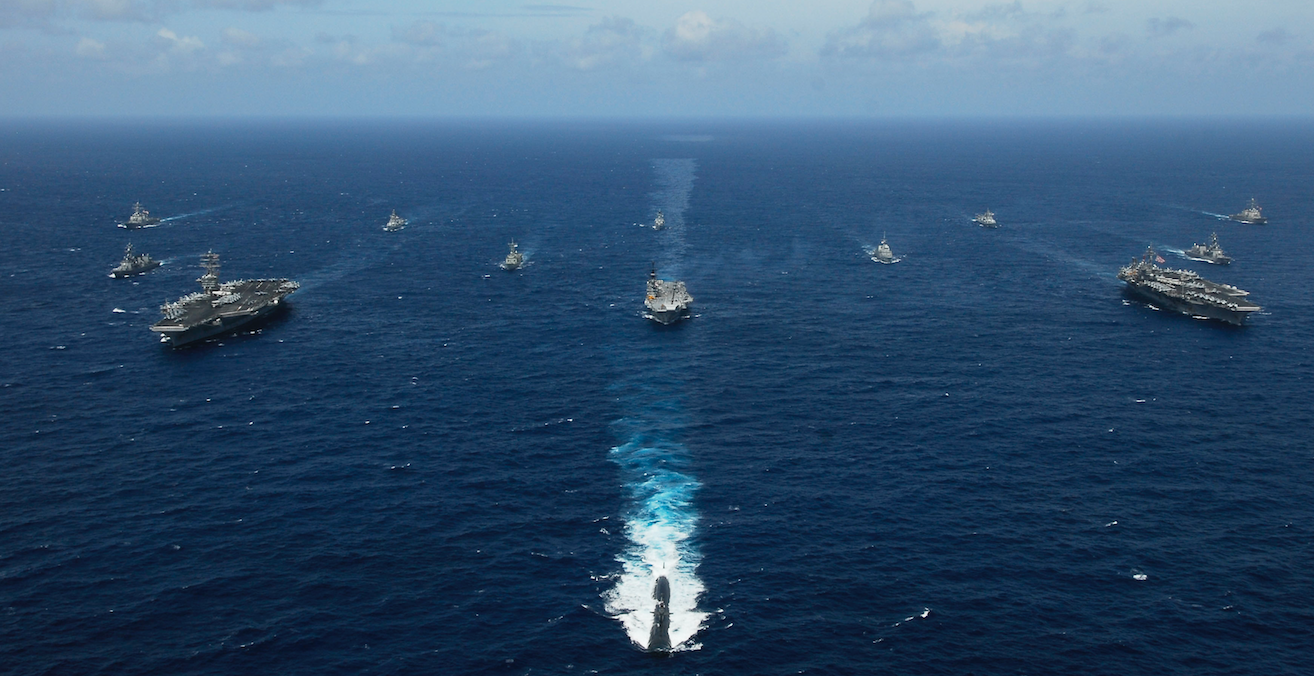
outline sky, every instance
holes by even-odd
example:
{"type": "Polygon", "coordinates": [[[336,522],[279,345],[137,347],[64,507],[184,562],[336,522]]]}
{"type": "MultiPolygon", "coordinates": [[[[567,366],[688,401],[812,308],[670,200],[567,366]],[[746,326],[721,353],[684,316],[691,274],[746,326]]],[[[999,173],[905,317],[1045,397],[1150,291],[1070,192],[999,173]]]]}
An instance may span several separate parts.
{"type": "Polygon", "coordinates": [[[1314,0],[1044,0],[1004,2],[944,0],[768,0],[622,1],[537,4],[520,1],[348,0],[0,0],[0,117],[133,117],[220,116],[710,118],[722,117],[1227,116],[1310,116],[1314,109],[1314,0]]]}

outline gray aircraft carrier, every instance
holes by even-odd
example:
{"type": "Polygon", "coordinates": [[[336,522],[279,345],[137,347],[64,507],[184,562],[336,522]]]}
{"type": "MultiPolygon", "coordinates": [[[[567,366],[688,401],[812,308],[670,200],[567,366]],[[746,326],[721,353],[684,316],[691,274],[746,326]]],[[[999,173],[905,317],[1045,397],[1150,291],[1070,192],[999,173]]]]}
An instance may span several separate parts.
{"type": "Polygon", "coordinates": [[[178,347],[235,330],[259,318],[267,316],[281,308],[283,298],[300,288],[298,283],[287,279],[269,279],[241,280],[222,283],[218,282],[219,256],[211,251],[201,257],[206,272],[199,280],[202,290],[161,306],[164,318],[152,325],[150,330],[160,334],[162,342],[178,347]]]}
{"type": "Polygon", "coordinates": [[[1243,324],[1250,313],[1263,309],[1248,299],[1248,293],[1234,286],[1212,282],[1191,271],[1159,267],[1156,263],[1165,262],[1151,247],[1144,254],[1119,270],[1118,277],[1126,283],[1128,291],[1159,308],[1178,312],[1195,317],[1213,319],[1239,326],[1243,324]]]}

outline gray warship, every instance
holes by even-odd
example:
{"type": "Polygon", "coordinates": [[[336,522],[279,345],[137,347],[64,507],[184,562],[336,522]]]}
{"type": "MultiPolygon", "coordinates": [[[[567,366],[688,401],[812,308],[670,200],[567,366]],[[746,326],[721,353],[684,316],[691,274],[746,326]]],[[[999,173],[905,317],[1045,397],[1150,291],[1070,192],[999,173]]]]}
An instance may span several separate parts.
{"type": "Polygon", "coordinates": [[[393,232],[398,231],[404,228],[408,224],[408,220],[399,216],[394,209],[387,223],[383,227],[384,231],[393,232]]]}
{"type": "Polygon", "coordinates": [[[299,283],[286,279],[241,280],[222,283],[218,282],[219,256],[212,251],[202,256],[202,266],[207,272],[197,280],[202,285],[202,291],[190,294],[161,306],[164,318],[150,326],[150,330],[161,335],[161,342],[177,347],[231,331],[280,309],[284,298],[299,288],[299,283]]]}
{"type": "Polygon", "coordinates": [[[687,317],[689,313],[689,307],[693,300],[692,296],[687,292],[684,282],[680,281],[669,281],[657,279],[655,265],[651,270],[647,285],[647,290],[645,306],[648,311],[646,317],[665,325],[673,324],[687,317]]]}
{"type": "Polygon", "coordinates": [[[120,264],[113,269],[109,275],[113,278],[123,278],[143,274],[160,266],[160,262],[155,260],[148,254],[141,254],[135,253],[132,244],[128,244],[125,249],[125,254],[120,264]]]}
{"type": "Polygon", "coordinates": [[[144,209],[139,202],[134,204],[134,212],[125,223],[119,223],[119,227],[130,229],[136,229],[156,225],[160,223],[161,219],[157,217],[151,216],[148,210],[144,209]]]}
{"type": "Polygon", "coordinates": [[[516,242],[514,240],[509,243],[510,250],[501,266],[504,270],[512,271],[516,270],[523,266],[524,262],[524,255],[518,249],[516,242]]]}
{"type": "Polygon", "coordinates": [[[660,230],[664,229],[665,219],[663,212],[659,210],[656,215],[653,225],[653,230],[660,230]]]}
{"type": "Polygon", "coordinates": [[[973,221],[977,223],[982,227],[989,228],[995,228],[999,227],[994,214],[988,208],[984,213],[978,214],[974,217],[973,221]]]}
{"type": "Polygon", "coordinates": [[[886,240],[886,237],[883,235],[881,242],[871,254],[872,261],[884,264],[894,264],[903,260],[894,256],[891,249],[886,240]]]}
{"type": "Polygon", "coordinates": [[[1233,325],[1242,326],[1250,313],[1262,310],[1260,306],[1247,299],[1248,293],[1234,286],[1208,281],[1191,271],[1160,267],[1155,264],[1165,262],[1151,247],[1144,254],[1119,270],[1118,278],[1126,283],[1128,292],[1145,300],[1155,306],[1199,318],[1215,319],[1233,325]]]}
{"type": "Polygon", "coordinates": [[[1267,218],[1262,215],[1262,209],[1258,205],[1255,199],[1251,198],[1246,208],[1239,213],[1229,216],[1230,220],[1250,224],[1267,224],[1267,218]]]}
{"type": "Polygon", "coordinates": [[[1193,244],[1192,247],[1184,252],[1185,256],[1189,259],[1213,264],[1226,265],[1231,263],[1233,259],[1225,254],[1218,242],[1217,234],[1212,232],[1208,244],[1193,244]]]}

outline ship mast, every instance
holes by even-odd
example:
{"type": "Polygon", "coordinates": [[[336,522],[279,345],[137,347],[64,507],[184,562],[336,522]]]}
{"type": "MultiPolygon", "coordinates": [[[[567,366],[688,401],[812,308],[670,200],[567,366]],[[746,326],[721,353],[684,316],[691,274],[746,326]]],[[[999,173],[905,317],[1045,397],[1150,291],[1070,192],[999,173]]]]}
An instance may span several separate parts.
{"type": "Polygon", "coordinates": [[[202,262],[201,265],[207,272],[196,281],[201,283],[202,287],[205,292],[212,292],[218,288],[219,255],[211,251],[201,257],[202,262]]]}

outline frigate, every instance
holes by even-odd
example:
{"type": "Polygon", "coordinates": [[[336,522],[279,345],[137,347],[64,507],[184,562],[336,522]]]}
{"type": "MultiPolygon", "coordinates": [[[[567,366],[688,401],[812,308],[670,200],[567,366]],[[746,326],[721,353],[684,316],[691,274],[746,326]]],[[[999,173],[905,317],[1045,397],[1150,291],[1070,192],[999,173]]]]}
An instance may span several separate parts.
{"type": "Polygon", "coordinates": [[[124,256],[119,265],[112,270],[109,276],[115,278],[124,278],[145,273],[160,266],[160,262],[155,260],[148,254],[143,253],[139,254],[134,252],[133,245],[129,243],[126,247],[124,256]]]}
{"type": "Polygon", "coordinates": [[[118,223],[119,227],[130,229],[136,229],[155,225],[161,222],[160,218],[152,216],[139,202],[134,204],[134,212],[125,223],[118,223]]]}
{"type": "Polygon", "coordinates": [[[387,223],[383,227],[384,231],[393,232],[398,231],[404,228],[408,224],[408,220],[399,216],[394,209],[387,223]]]}
{"type": "Polygon", "coordinates": [[[1267,218],[1262,215],[1262,210],[1255,199],[1251,198],[1246,208],[1239,213],[1231,215],[1229,218],[1234,221],[1250,224],[1266,224],[1267,218]]]}
{"type": "Polygon", "coordinates": [[[518,249],[517,244],[514,240],[509,243],[510,250],[501,266],[504,270],[510,271],[519,269],[524,264],[524,255],[518,249]]]}
{"type": "Polygon", "coordinates": [[[886,240],[884,234],[877,248],[872,252],[871,257],[872,261],[884,264],[891,264],[899,262],[902,258],[896,258],[893,254],[891,249],[886,240]]]}
{"type": "Polygon", "coordinates": [[[653,230],[660,230],[664,229],[665,219],[663,212],[659,210],[656,215],[653,225],[653,230]]]}
{"type": "Polygon", "coordinates": [[[152,325],[150,330],[160,334],[162,342],[178,347],[210,337],[232,331],[255,320],[273,313],[282,307],[284,298],[299,288],[299,283],[286,279],[268,279],[242,280],[220,283],[218,279],[219,255],[211,251],[202,256],[202,266],[207,272],[197,280],[201,285],[202,291],[183,296],[176,301],[162,305],[161,310],[164,318],[152,325]]]}
{"type": "Polygon", "coordinates": [[[988,208],[984,213],[978,214],[972,219],[981,226],[987,228],[997,228],[998,224],[993,213],[988,208]]]}
{"type": "Polygon", "coordinates": [[[1118,277],[1126,283],[1128,292],[1147,301],[1153,306],[1204,319],[1213,319],[1239,326],[1243,324],[1250,313],[1263,309],[1248,299],[1249,293],[1234,286],[1212,282],[1191,271],[1159,267],[1156,263],[1166,262],[1150,247],[1144,254],[1119,270],[1118,277]]]}
{"type": "Polygon", "coordinates": [[[1218,242],[1217,234],[1212,232],[1208,244],[1193,244],[1191,248],[1185,251],[1185,256],[1189,259],[1215,264],[1224,265],[1230,264],[1233,259],[1225,254],[1218,242]]]}
{"type": "Polygon", "coordinates": [[[654,266],[651,271],[647,284],[645,306],[648,311],[646,317],[665,325],[672,324],[688,316],[689,312],[688,307],[693,301],[693,297],[687,292],[684,281],[670,281],[658,279],[654,266]]]}

